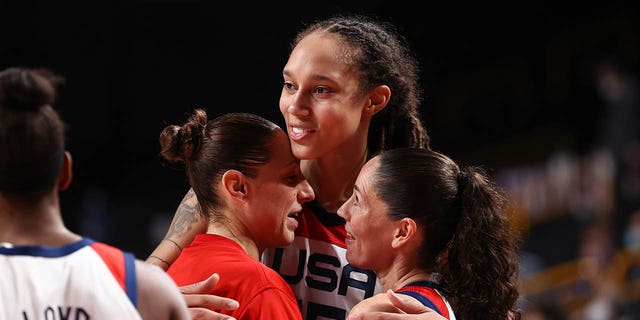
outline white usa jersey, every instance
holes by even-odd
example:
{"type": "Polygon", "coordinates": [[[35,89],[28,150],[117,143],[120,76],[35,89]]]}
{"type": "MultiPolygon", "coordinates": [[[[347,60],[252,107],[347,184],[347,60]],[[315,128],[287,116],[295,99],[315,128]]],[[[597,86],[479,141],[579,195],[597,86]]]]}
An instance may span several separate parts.
{"type": "Polygon", "coordinates": [[[137,287],[134,256],[117,248],[86,238],[77,242],[60,247],[32,246],[0,247],[0,319],[30,320],[34,319],[57,320],[142,319],[137,310],[137,287]]]}
{"type": "Polygon", "coordinates": [[[272,248],[265,250],[262,256],[262,261],[281,275],[291,286],[305,320],[344,320],[353,306],[364,299],[381,292],[380,282],[373,271],[357,268],[349,264],[346,258],[346,237],[345,220],[334,213],[327,212],[316,199],[304,204],[302,212],[298,217],[299,225],[295,232],[296,236],[291,246],[280,248],[272,248]]]}

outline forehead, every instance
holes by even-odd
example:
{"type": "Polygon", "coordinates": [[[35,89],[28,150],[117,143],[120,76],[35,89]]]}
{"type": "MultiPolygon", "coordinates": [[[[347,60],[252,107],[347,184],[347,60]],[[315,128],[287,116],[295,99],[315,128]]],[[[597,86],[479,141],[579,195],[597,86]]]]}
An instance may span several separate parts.
{"type": "Polygon", "coordinates": [[[304,37],[298,42],[293,51],[305,49],[314,49],[314,51],[328,53],[326,52],[335,53],[340,46],[340,42],[339,38],[335,35],[322,31],[316,31],[311,33],[310,33],[304,37]]]}
{"type": "Polygon", "coordinates": [[[297,159],[293,155],[290,147],[290,143],[288,138],[286,134],[279,128],[275,130],[274,136],[270,145],[269,146],[272,155],[270,161],[264,166],[268,166],[272,169],[282,169],[289,166],[294,163],[297,163],[297,159]]]}
{"type": "Polygon", "coordinates": [[[322,32],[314,32],[303,38],[296,46],[291,53],[287,66],[293,66],[291,65],[301,66],[314,64],[322,67],[328,70],[339,69],[348,70],[349,64],[345,62],[344,47],[335,35],[322,32]]]}
{"type": "Polygon", "coordinates": [[[270,149],[274,152],[273,155],[275,156],[283,154],[288,155],[286,154],[291,154],[289,139],[281,128],[274,129],[274,134],[270,145],[270,149]]]}
{"type": "Polygon", "coordinates": [[[343,46],[338,38],[334,35],[322,32],[314,32],[303,38],[293,50],[283,71],[283,75],[287,78],[303,86],[308,85],[317,85],[319,84],[333,86],[336,91],[340,88],[344,89],[344,92],[358,94],[360,91],[360,80],[361,74],[353,66],[351,61],[349,61],[343,46]]]}
{"type": "Polygon", "coordinates": [[[372,182],[373,176],[376,172],[380,165],[380,161],[378,155],[365,163],[360,172],[357,179],[357,184],[364,185],[368,185],[372,182]]]}

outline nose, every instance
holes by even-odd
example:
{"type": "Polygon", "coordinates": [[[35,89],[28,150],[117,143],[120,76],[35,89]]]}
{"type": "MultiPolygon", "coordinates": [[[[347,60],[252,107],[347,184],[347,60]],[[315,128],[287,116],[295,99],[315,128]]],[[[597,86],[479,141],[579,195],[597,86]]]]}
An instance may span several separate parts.
{"type": "Polygon", "coordinates": [[[309,109],[300,105],[296,104],[291,104],[287,109],[288,112],[293,115],[298,116],[308,116],[310,113],[309,109]]]}
{"type": "Polygon", "coordinates": [[[302,202],[307,202],[313,200],[315,197],[314,191],[306,179],[300,183],[300,186],[298,194],[298,199],[302,202]]]}
{"type": "Polygon", "coordinates": [[[285,117],[289,114],[297,117],[301,117],[310,115],[310,109],[308,104],[310,98],[308,90],[307,90],[299,84],[295,84],[291,83],[284,86],[280,96],[279,105],[280,110],[285,117]]]}
{"type": "Polygon", "coordinates": [[[342,204],[337,211],[338,216],[342,217],[343,219],[347,220],[346,214],[346,210],[345,208],[346,202],[342,204]]]}
{"type": "Polygon", "coordinates": [[[307,116],[310,114],[310,110],[306,103],[306,98],[303,90],[298,90],[293,94],[290,95],[285,99],[289,101],[281,101],[287,103],[288,103],[287,112],[295,116],[307,116]]]}

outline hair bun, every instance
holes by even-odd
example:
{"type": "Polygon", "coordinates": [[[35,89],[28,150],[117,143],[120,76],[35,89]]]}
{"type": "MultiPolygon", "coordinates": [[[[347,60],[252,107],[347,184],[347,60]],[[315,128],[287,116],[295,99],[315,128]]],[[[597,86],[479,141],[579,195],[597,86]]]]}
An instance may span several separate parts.
{"type": "Polygon", "coordinates": [[[43,70],[24,69],[16,68],[10,68],[0,72],[0,105],[6,108],[30,110],[36,110],[47,105],[52,105],[55,99],[55,85],[59,84],[63,79],[57,78],[48,72],[43,70]]]}

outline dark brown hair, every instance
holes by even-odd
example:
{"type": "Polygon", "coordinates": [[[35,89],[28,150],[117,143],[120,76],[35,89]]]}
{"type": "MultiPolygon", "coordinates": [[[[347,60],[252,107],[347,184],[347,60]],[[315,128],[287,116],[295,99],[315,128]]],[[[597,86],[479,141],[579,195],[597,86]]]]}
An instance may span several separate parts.
{"type": "Polygon", "coordinates": [[[201,212],[207,218],[220,219],[215,214],[216,210],[221,204],[216,192],[217,183],[226,170],[237,170],[250,177],[256,177],[259,166],[268,162],[272,155],[270,147],[276,131],[279,127],[272,122],[254,114],[242,113],[231,113],[225,114],[208,121],[206,112],[202,109],[197,109],[182,126],[172,125],[165,127],[160,136],[161,155],[170,162],[184,162],[187,175],[190,183],[202,208],[201,212]]]}
{"type": "Polygon", "coordinates": [[[429,137],[420,118],[419,110],[422,100],[422,93],[419,83],[419,66],[418,61],[412,53],[406,40],[391,23],[384,21],[377,21],[370,17],[359,15],[351,16],[336,16],[310,24],[297,35],[292,44],[292,49],[306,36],[315,32],[324,32],[335,36],[344,46],[342,57],[360,73],[360,91],[364,93],[379,85],[388,85],[391,90],[391,97],[386,107],[373,117],[369,133],[368,142],[369,158],[381,151],[396,147],[402,147],[429,148],[429,137]]]}
{"type": "Polygon", "coordinates": [[[50,190],[59,175],[62,163],[65,145],[65,125],[56,111],[52,108],[56,97],[56,89],[59,84],[63,83],[63,79],[44,69],[10,68],[0,72],[0,192],[17,193],[36,195],[50,190]]]}
{"type": "Polygon", "coordinates": [[[520,315],[515,306],[519,296],[517,279],[519,264],[518,246],[520,241],[512,223],[512,217],[505,206],[506,200],[503,193],[479,167],[460,168],[452,159],[438,152],[412,148],[398,148],[380,153],[380,165],[373,175],[376,194],[388,205],[390,219],[397,220],[407,217],[414,219],[421,228],[425,240],[420,252],[422,267],[438,275],[440,288],[451,304],[457,319],[516,319],[520,315]]]}

